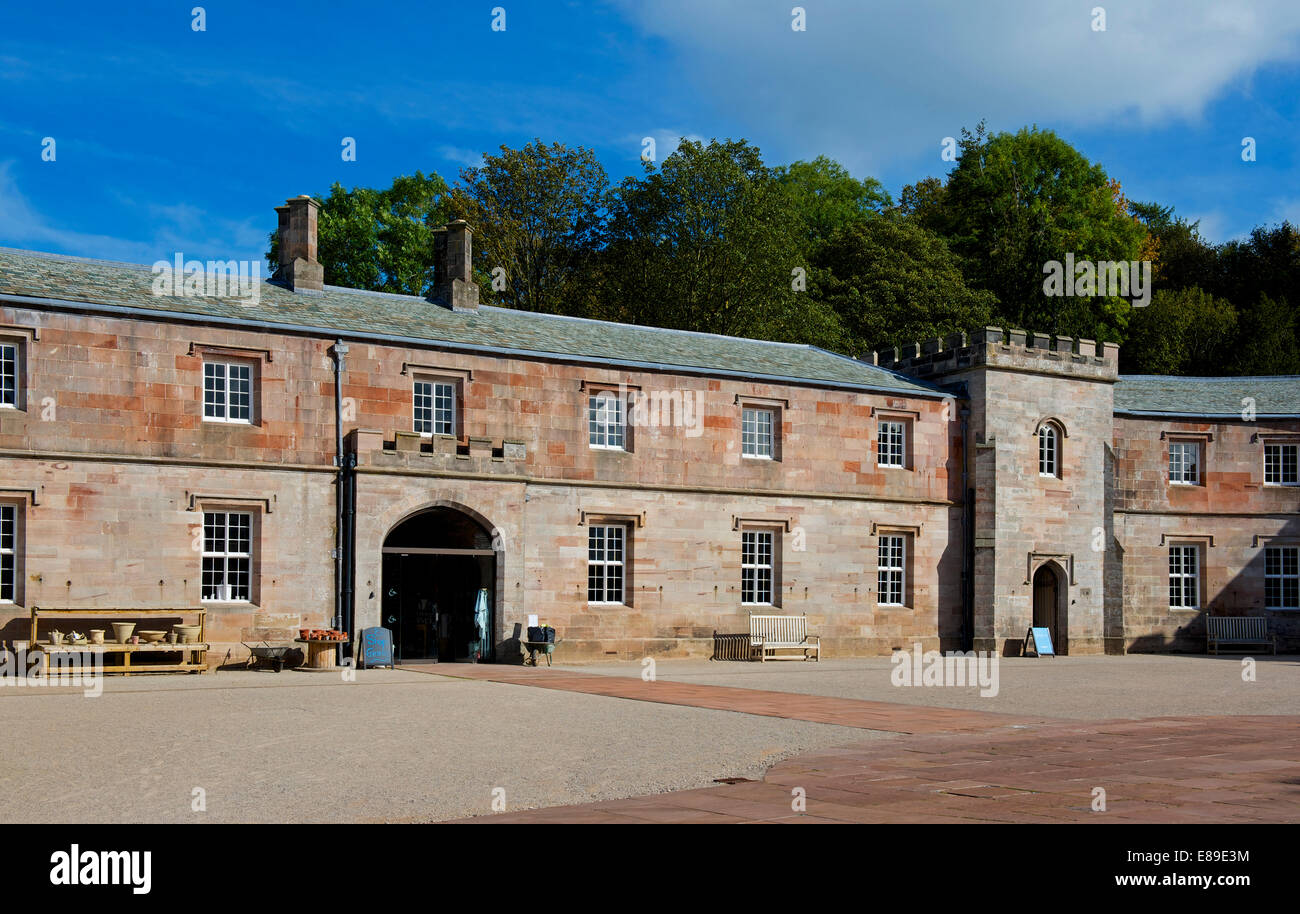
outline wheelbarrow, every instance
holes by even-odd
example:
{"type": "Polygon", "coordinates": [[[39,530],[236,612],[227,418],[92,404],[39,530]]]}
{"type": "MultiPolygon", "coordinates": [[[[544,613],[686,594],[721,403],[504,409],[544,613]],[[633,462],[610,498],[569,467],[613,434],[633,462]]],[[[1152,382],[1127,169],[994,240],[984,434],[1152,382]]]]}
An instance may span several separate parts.
{"type": "Polygon", "coordinates": [[[290,646],[274,646],[264,642],[259,645],[251,645],[241,642],[250,652],[247,667],[251,669],[267,666],[278,673],[283,669],[287,654],[294,649],[290,646]]]}
{"type": "Polygon", "coordinates": [[[541,642],[524,640],[523,645],[528,654],[524,661],[524,665],[531,665],[535,667],[538,665],[538,654],[544,654],[548,667],[552,665],[552,657],[557,641],[541,642]]]}

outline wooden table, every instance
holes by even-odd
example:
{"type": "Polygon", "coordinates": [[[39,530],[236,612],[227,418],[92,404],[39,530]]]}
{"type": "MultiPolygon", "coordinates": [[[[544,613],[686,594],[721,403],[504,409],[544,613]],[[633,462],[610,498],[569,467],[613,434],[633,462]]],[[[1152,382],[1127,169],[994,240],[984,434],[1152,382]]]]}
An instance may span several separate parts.
{"type": "MultiPolygon", "coordinates": [[[[100,654],[101,671],[107,673],[121,673],[128,676],[132,672],[206,671],[207,665],[204,656],[209,649],[209,644],[200,642],[174,644],[165,642],[136,644],[111,642],[102,643],[54,644],[47,642],[39,642],[33,646],[48,655],[77,653],[84,654],[100,654]],[[138,653],[165,653],[181,653],[180,662],[150,664],[132,667],[131,662],[132,655],[138,653]],[[106,664],[102,655],[122,653],[122,661],[118,664],[106,664]]],[[[53,666],[57,661],[51,660],[49,665],[53,666]]]]}
{"type": "Polygon", "coordinates": [[[43,651],[47,654],[72,652],[110,654],[123,654],[121,663],[102,666],[102,672],[128,675],[132,672],[164,672],[181,671],[202,673],[207,671],[206,654],[211,646],[205,641],[206,621],[206,610],[181,608],[157,609],[52,608],[31,606],[30,649],[43,651]],[[107,641],[101,644],[91,643],[71,644],[66,642],[58,645],[38,640],[38,623],[55,615],[76,618],[115,616],[111,621],[136,622],[153,618],[196,616],[199,627],[197,641],[188,643],[175,643],[165,642],[132,644],[107,641]],[[169,652],[182,654],[179,662],[132,667],[130,662],[133,653],[169,652]]]}
{"type": "Polygon", "coordinates": [[[299,669],[324,670],[334,670],[339,669],[337,662],[337,648],[347,642],[342,640],[328,639],[309,639],[297,638],[294,642],[307,644],[307,658],[305,666],[299,669]]]}

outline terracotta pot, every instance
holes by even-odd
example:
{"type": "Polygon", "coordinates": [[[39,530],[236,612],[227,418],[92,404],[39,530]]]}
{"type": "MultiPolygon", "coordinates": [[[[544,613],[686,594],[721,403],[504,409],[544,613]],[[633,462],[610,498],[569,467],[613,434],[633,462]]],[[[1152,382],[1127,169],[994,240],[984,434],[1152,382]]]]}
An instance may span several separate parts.
{"type": "Polygon", "coordinates": [[[119,643],[127,643],[133,632],[135,627],[135,622],[115,622],[111,624],[114,631],[116,641],[119,643]]]}
{"type": "Polygon", "coordinates": [[[94,644],[103,644],[105,640],[105,630],[99,629],[93,629],[89,631],[90,642],[94,644]]]}

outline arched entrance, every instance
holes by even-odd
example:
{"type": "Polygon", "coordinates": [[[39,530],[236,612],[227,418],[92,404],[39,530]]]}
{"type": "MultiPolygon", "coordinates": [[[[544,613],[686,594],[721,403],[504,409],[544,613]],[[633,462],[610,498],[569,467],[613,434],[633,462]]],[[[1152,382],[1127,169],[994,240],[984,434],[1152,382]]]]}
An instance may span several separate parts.
{"type": "Polygon", "coordinates": [[[1046,562],[1038,568],[1033,577],[1033,627],[1046,627],[1051,634],[1054,651],[1060,656],[1066,653],[1065,635],[1066,629],[1066,617],[1065,602],[1066,590],[1064,574],[1054,562],[1046,562]]]}
{"type": "Polygon", "coordinates": [[[416,660],[459,661],[492,661],[495,641],[497,562],[490,531],[474,517],[454,507],[440,506],[420,512],[399,523],[386,537],[382,550],[382,585],[381,624],[392,631],[395,658],[400,662],[416,660]]]}

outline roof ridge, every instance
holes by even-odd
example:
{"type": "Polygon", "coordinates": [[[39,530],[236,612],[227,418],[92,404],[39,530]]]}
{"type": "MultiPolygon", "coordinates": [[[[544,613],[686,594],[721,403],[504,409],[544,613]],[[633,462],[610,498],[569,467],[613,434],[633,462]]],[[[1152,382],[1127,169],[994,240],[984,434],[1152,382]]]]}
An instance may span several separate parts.
{"type": "Polygon", "coordinates": [[[117,261],[104,259],[62,254],[31,249],[15,248],[0,245],[0,254],[14,254],[32,256],[39,258],[64,262],[94,264],[132,269],[142,271],[151,271],[153,266],[123,261],[117,261]]]}

